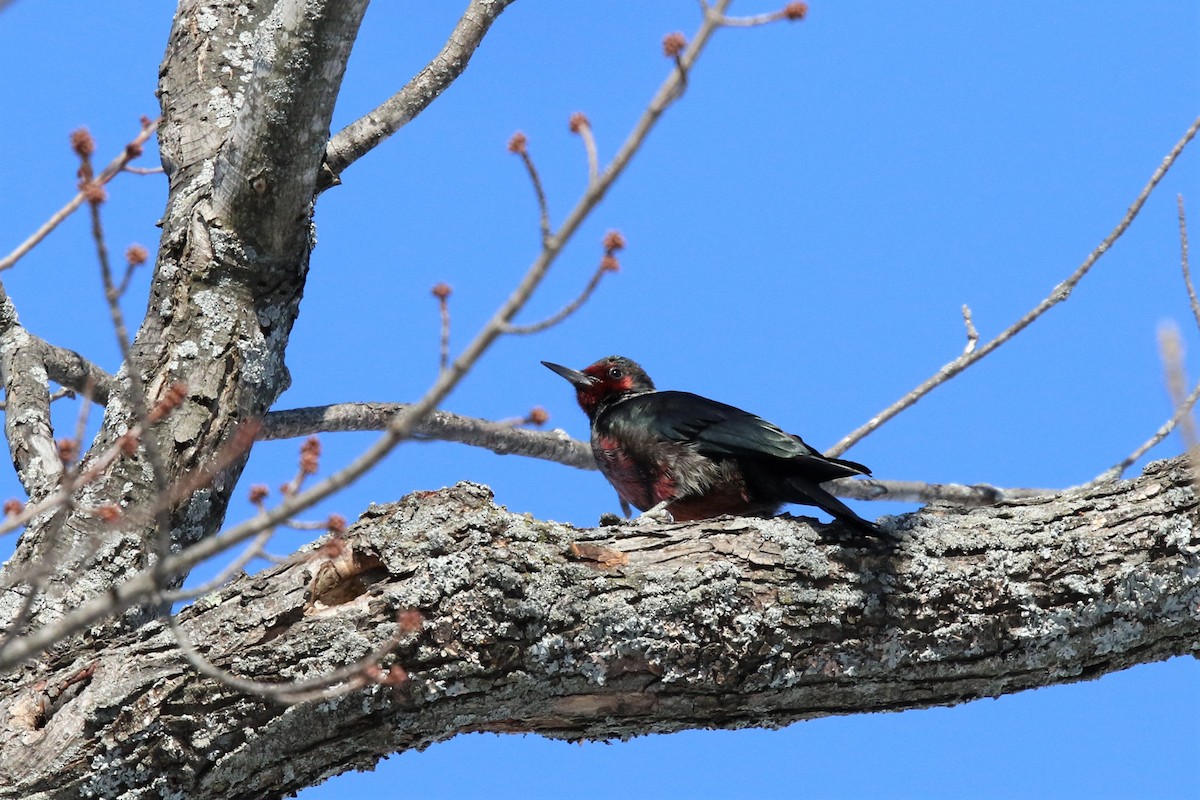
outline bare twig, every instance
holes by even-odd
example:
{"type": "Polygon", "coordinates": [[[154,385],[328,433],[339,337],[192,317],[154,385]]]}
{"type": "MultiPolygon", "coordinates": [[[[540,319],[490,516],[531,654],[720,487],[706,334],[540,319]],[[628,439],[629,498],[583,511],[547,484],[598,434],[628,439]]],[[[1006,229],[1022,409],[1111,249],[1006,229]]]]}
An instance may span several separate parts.
{"type": "MultiPolygon", "coordinates": [[[[1174,414],[1153,435],[1122,461],[1107,470],[1092,481],[1093,484],[1116,479],[1122,476],[1125,470],[1162,441],[1182,422],[1191,421],[1191,411],[1200,396],[1200,383],[1185,397],[1177,397],[1173,394],[1174,414]]],[[[1197,301],[1197,294],[1190,274],[1186,220],[1182,195],[1177,197],[1181,247],[1181,270],[1195,320],[1200,326],[1200,305],[1197,301]]],[[[1175,381],[1180,385],[1173,388],[1181,395],[1184,379],[1180,374],[1175,381]]],[[[1181,342],[1177,340],[1173,348],[1177,350],[1182,347],[1181,342]]],[[[1182,360],[1175,368],[1182,370],[1182,360]]]]}
{"type": "MultiPolygon", "coordinates": [[[[76,196],[57,212],[25,241],[18,246],[12,253],[0,260],[0,271],[9,268],[39,243],[63,221],[81,206],[87,199],[84,191],[80,191],[76,196]]],[[[122,171],[129,161],[141,155],[143,145],[155,131],[159,120],[143,119],[141,132],[133,141],[126,145],[122,153],[115,159],[94,179],[93,183],[102,186],[106,184],[122,171]]]]}
{"type": "Polygon", "coordinates": [[[528,152],[528,140],[524,133],[517,131],[510,139],[507,146],[509,151],[518,155],[522,160],[534,188],[539,208],[539,223],[543,247],[548,244],[551,234],[548,206],[543,186],[535,166],[528,152]]]}
{"type": "Polygon", "coordinates": [[[1193,316],[1199,328],[1200,326],[1200,303],[1190,272],[1188,238],[1185,209],[1182,195],[1177,195],[1177,202],[1181,249],[1181,268],[1193,316]]]}
{"type": "Polygon", "coordinates": [[[386,642],[355,662],[315,678],[297,681],[270,683],[242,678],[212,664],[199,653],[174,615],[168,615],[168,622],[175,639],[188,662],[201,673],[243,692],[269,698],[281,703],[292,704],[332,698],[374,683],[400,685],[407,677],[404,671],[385,673],[378,669],[379,662],[386,658],[414,629],[398,619],[397,630],[386,642]]]}
{"type": "Polygon", "coordinates": [[[588,185],[594,184],[598,177],[599,169],[598,152],[595,139],[590,125],[590,121],[583,112],[576,112],[569,119],[569,129],[580,136],[584,144],[588,166],[588,185]]]}
{"type": "Polygon", "coordinates": [[[174,603],[188,601],[208,594],[223,586],[239,574],[254,558],[266,558],[264,548],[275,532],[275,527],[270,527],[259,533],[238,557],[225,566],[214,578],[198,586],[183,590],[165,591],[160,595],[164,603],[174,603]]]}
{"type": "MultiPolygon", "coordinates": [[[[413,428],[413,437],[420,440],[452,441],[485,448],[499,454],[513,454],[542,459],[581,469],[595,469],[593,456],[588,445],[570,438],[564,431],[539,432],[513,427],[509,424],[467,417],[443,411],[433,411],[413,428]]],[[[346,403],[325,406],[269,412],[264,419],[260,438],[267,440],[300,437],[322,432],[383,431],[395,416],[410,407],[406,404],[386,403],[346,403]]]]}
{"type": "Polygon", "coordinates": [[[125,172],[138,175],[143,175],[164,174],[165,170],[161,167],[146,168],[125,166],[122,170],[125,172]]]}
{"type": "Polygon", "coordinates": [[[619,263],[614,253],[625,247],[625,240],[618,231],[611,231],[604,237],[605,253],[597,268],[580,294],[555,314],[539,322],[522,326],[512,325],[506,326],[505,333],[520,335],[536,333],[547,329],[563,321],[580,308],[591,296],[605,273],[619,271],[619,263]]]}
{"type": "Polygon", "coordinates": [[[1174,403],[1174,412],[1171,418],[1166,422],[1148,439],[1124,459],[1096,477],[1090,484],[1096,484],[1119,479],[1127,469],[1142,457],[1150,450],[1166,439],[1175,428],[1186,419],[1190,420],[1192,410],[1200,396],[1200,382],[1198,382],[1189,394],[1174,403]]]}
{"type": "MultiPolygon", "coordinates": [[[[126,370],[130,390],[128,398],[137,423],[147,433],[140,441],[150,467],[155,497],[163,498],[168,495],[169,483],[166,466],[155,438],[149,430],[154,420],[148,407],[145,386],[138,368],[132,358],[130,339],[120,304],[121,293],[114,282],[100,212],[103,198],[85,188],[91,213],[93,238],[100,266],[105,298],[113,328],[126,370]]],[[[170,549],[171,530],[168,506],[159,502],[155,509],[155,523],[158,557],[155,561],[156,569],[170,549]]],[[[82,156],[83,170],[87,171],[87,157],[82,156]]],[[[172,399],[173,406],[179,404],[180,396],[172,399]]],[[[160,579],[166,581],[167,573],[159,572],[160,579]]]]}
{"type": "Polygon", "coordinates": [[[796,21],[803,19],[807,15],[808,9],[807,3],[801,2],[790,2],[782,10],[746,17],[721,17],[721,25],[728,27],[754,27],[783,20],[796,21]]]}
{"type": "Polygon", "coordinates": [[[1118,224],[1072,274],[1055,288],[1053,292],[1011,326],[981,347],[969,353],[964,353],[948,363],[906,395],[845,437],[826,452],[827,456],[836,457],[899,413],[910,407],[929,392],[980,360],[1019,333],[1054,306],[1066,300],[1077,284],[1122,235],[1137,216],[1148,197],[1200,129],[1200,118],[1197,118],[1157,168],[1118,224]]]}
{"type": "Polygon", "coordinates": [[[449,361],[450,316],[448,305],[448,299],[452,292],[451,286],[441,281],[433,287],[432,293],[438,300],[441,326],[440,327],[439,369],[445,370],[449,361]]]}
{"type": "MultiPolygon", "coordinates": [[[[52,402],[63,399],[73,399],[78,395],[73,389],[62,387],[49,395],[49,401],[52,402]]],[[[0,411],[7,409],[7,401],[0,400],[0,411]]]]}

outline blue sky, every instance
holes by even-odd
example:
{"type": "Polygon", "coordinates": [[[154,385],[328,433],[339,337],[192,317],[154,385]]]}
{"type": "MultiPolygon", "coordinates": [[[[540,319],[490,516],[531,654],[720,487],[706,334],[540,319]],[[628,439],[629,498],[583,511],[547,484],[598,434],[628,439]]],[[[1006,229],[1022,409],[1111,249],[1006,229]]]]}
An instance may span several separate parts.
{"type": "MultiPolygon", "coordinates": [[[[541,358],[579,367],[613,352],[640,360],[661,387],[692,390],[749,409],[825,448],[912,388],[963,348],[962,303],[985,339],[1001,331],[1063,280],[1115,225],[1156,166],[1200,111],[1199,6],[1192,2],[1101,3],[815,2],[805,23],[720,32],[691,77],[689,89],[567,251],[525,316],[536,320],[570,300],[595,268],[604,231],[619,228],[628,240],[621,267],[574,318],[540,336],[504,339],[444,406],[459,413],[503,419],[544,405],[557,425],[582,438],[587,428],[566,384],[539,365],[541,358]]],[[[515,129],[526,132],[557,222],[574,203],[587,176],[580,142],[566,130],[572,111],[589,114],[604,158],[612,155],[668,70],[659,48],[664,33],[698,26],[692,0],[584,3],[519,0],[497,23],[464,77],[419,119],[357,164],[317,204],[318,245],[288,359],[294,382],[278,408],[352,400],[415,400],[436,375],[438,322],[432,284],[451,283],[452,344],[462,345],[506,295],[537,252],[534,192],[505,143],[515,129]]],[[[703,732],[581,747],[529,737],[471,736],[391,758],[371,774],[344,776],[302,794],[303,798],[421,796],[739,797],[784,796],[1175,797],[1188,795],[1200,751],[1200,663],[1178,659],[1079,684],[934,710],[816,720],[777,731],[703,732]]],[[[886,478],[1060,488],[1090,479],[1129,453],[1170,415],[1154,335],[1162,320],[1178,320],[1194,354],[1200,347],[1179,274],[1175,195],[1184,193],[1200,241],[1200,153],[1189,151],[1146,205],[1140,218],[1069,299],[1011,343],[859,444],[847,454],[886,478]]],[[[74,166],[66,135],[87,124],[106,162],[157,108],[153,92],[172,12],[168,4],[109,5],[23,0],[0,13],[0,96],[6,189],[0,193],[0,250],[9,251],[72,193],[74,166]]],[[[370,478],[321,508],[353,517],[368,504],[468,479],[489,484],[509,509],[586,526],[617,503],[599,474],[451,445],[413,444],[399,450],[370,478]]],[[[3,279],[27,327],[112,369],[117,362],[84,217],[70,221],[3,279]]],[[[374,107],[435,53],[465,3],[375,3],[369,11],[334,119],[335,130],[374,107]]],[[[121,176],[105,210],[111,248],[154,243],[166,188],[162,177],[121,176]]],[[[297,442],[256,447],[245,481],[278,485],[293,471],[297,442]]],[[[345,463],[371,435],[325,435],[326,469],[345,463]]],[[[143,313],[148,275],[138,276],[124,304],[132,317],[143,313]]],[[[908,510],[902,505],[858,504],[869,517],[908,510]]],[[[773,6],[742,0],[734,12],[755,13],[773,6]]],[[[296,533],[276,543],[282,553],[306,540],[296,533]]],[[[0,496],[18,495],[15,479],[2,477],[0,496]]],[[[1151,457],[1178,453],[1173,439],[1151,457]]],[[[239,500],[230,520],[251,513],[239,500]]]]}

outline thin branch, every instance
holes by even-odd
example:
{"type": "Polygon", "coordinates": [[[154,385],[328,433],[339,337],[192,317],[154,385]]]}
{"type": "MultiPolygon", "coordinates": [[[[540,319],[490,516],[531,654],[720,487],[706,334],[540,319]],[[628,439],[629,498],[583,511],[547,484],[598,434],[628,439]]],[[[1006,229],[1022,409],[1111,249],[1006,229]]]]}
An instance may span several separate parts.
{"type": "Polygon", "coordinates": [[[803,19],[807,14],[808,8],[805,2],[790,2],[782,10],[752,16],[740,17],[733,17],[721,16],[720,25],[727,27],[754,27],[772,23],[783,20],[796,21],[803,19]]]}
{"type": "MultiPolygon", "coordinates": [[[[128,399],[137,424],[148,433],[140,441],[150,468],[155,497],[162,498],[168,496],[169,483],[167,468],[156,439],[150,430],[153,421],[147,403],[146,389],[140,373],[132,357],[130,338],[120,305],[121,294],[114,282],[100,212],[102,201],[93,192],[89,196],[93,238],[101,271],[104,294],[112,325],[126,370],[129,387],[128,399]]],[[[171,547],[171,531],[169,507],[160,503],[156,505],[154,522],[158,555],[155,561],[156,569],[171,547]]],[[[159,571],[160,580],[167,581],[168,573],[159,571]]],[[[177,405],[182,396],[181,392],[172,402],[177,405]]],[[[90,193],[85,186],[85,195],[90,193]]]]}
{"type": "Polygon", "coordinates": [[[1137,216],[1148,197],[1169,170],[1200,128],[1200,118],[1197,118],[1155,171],[1118,224],[1067,279],[1058,285],[1052,293],[1010,327],[981,347],[969,353],[964,353],[948,363],[906,395],[845,437],[826,452],[827,456],[836,457],[899,413],[910,407],[929,392],[972,365],[1015,336],[1054,306],[1066,300],[1076,285],[1123,234],[1137,216]]]}
{"type": "Polygon", "coordinates": [[[1200,382],[1198,382],[1189,394],[1173,404],[1175,409],[1171,418],[1166,422],[1147,440],[1124,459],[1096,477],[1090,484],[1097,484],[1113,480],[1119,479],[1129,467],[1141,458],[1150,450],[1168,437],[1183,420],[1191,418],[1191,412],[1196,403],[1200,398],[1200,382]]]}
{"type": "Polygon", "coordinates": [[[551,231],[547,199],[539,175],[528,151],[528,141],[526,135],[518,131],[509,139],[508,150],[518,155],[521,159],[526,169],[535,191],[539,209],[539,224],[543,246],[547,245],[551,235],[551,231]]]}
{"type": "MultiPolygon", "coordinates": [[[[80,191],[76,196],[57,212],[25,241],[6,257],[0,260],[0,271],[10,268],[83,204],[87,198],[84,191],[80,191]]],[[[122,153],[105,168],[93,182],[101,186],[105,185],[124,169],[128,162],[142,154],[144,144],[156,130],[159,120],[143,119],[141,132],[133,141],[126,145],[122,153]]]]}
{"type": "MultiPolygon", "coordinates": [[[[1145,442],[1123,460],[1095,478],[1091,483],[1096,484],[1121,477],[1127,468],[1160,443],[1186,418],[1190,420],[1191,411],[1200,396],[1200,382],[1185,398],[1173,398],[1175,410],[1171,418],[1165,423],[1145,442]]],[[[1197,300],[1197,294],[1190,274],[1186,220],[1182,195],[1177,198],[1181,246],[1181,270],[1193,315],[1198,325],[1200,325],[1200,304],[1197,300]]]]}
{"type": "Polygon", "coordinates": [[[288,704],[330,699],[373,683],[397,683],[407,679],[406,672],[392,673],[394,680],[388,681],[389,674],[371,669],[394,651],[412,629],[398,621],[397,630],[387,641],[355,662],[315,678],[296,681],[270,683],[242,678],[215,666],[200,654],[178,622],[176,615],[168,615],[168,624],[180,649],[189,663],[199,672],[245,693],[269,698],[277,702],[288,704]]]}
{"type": "Polygon", "coordinates": [[[161,167],[146,168],[125,166],[122,170],[125,172],[138,175],[143,175],[164,174],[165,170],[161,167]]]}
{"type": "Polygon", "coordinates": [[[1179,224],[1181,251],[1181,268],[1193,316],[1199,328],[1200,326],[1200,301],[1190,274],[1189,251],[1186,217],[1183,197],[1180,193],[1177,197],[1178,218],[1179,224]]]}
{"type": "Polygon", "coordinates": [[[439,305],[440,323],[439,370],[445,370],[449,361],[450,317],[448,305],[448,299],[452,292],[451,286],[441,281],[433,287],[432,294],[438,299],[439,305]]]}
{"type": "Polygon", "coordinates": [[[275,532],[275,527],[270,527],[259,533],[241,553],[221,570],[215,577],[200,585],[193,588],[161,592],[161,600],[166,603],[173,603],[187,601],[206,595],[220,588],[239,574],[254,558],[266,558],[263,549],[275,532]]]}
{"type": "Polygon", "coordinates": [[[318,179],[318,192],[340,182],[340,175],[345,169],[417,116],[463,73],[475,51],[494,22],[513,0],[472,0],[437,56],[398,92],[371,112],[355,121],[331,138],[326,147],[324,167],[318,179]]]}
{"type": "Polygon", "coordinates": [[[509,326],[505,332],[509,334],[520,335],[526,335],[541,332],[563,321],[581,307],[590,297],[600,282],[606,272],[610,271],[602,265],[596,269],[580,294],[552,316],[538,322],[522,326],[509,326]]]}
{"type": "MultiPolygon", "coordinates": [[[[501,455],[512,454],[541,459],[581,469],[596,469],[589,445],[570,438],[564,431],[537,431],[514,427],[508,424],[467,417],[440,410],[431,413],[414,426],[412,433],[414,439],[457,442],[487,449],[501,455]]],[[[316,433],[385,430],[391,420],[412,406],[396,403],[347,403],[270,412],[264,417],[260,439],[271,440],[308,436],[316,433]]]]}
{"type": "Polygon", "coordinates": [[[588,167],[588,185],[594,184],[598,177],[599,169],[598,152],[590,121],[583,112],[576,112],[569,119],[569,129],[580,136],[584,144],[588,167]]]}
{"type": "Polygon", "coordinates": [[[505,334],[525,335],[540,332],[558,324],[573,314],[589,299],[605,273],[619,271],[619,263],[614,253],[625,247],[625,239],[618,231],[609,231],[604,238],[605,253],[595,271],[581,293],[573,300],[553,315],[539,322],[524,326],[510,325],[506,327],[505,334]]]}

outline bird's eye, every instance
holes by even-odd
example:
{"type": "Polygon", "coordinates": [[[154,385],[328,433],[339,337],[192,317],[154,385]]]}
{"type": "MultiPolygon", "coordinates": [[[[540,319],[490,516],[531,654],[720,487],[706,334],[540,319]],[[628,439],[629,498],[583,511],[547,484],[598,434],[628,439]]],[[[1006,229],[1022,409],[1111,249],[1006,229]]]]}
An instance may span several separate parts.
{"type": "Polygon", "coordinates": [[[609,376],[614,379],[618,379],[623,377],[624,373],[620,367],[613,366],[609,371],[609,376]]]}

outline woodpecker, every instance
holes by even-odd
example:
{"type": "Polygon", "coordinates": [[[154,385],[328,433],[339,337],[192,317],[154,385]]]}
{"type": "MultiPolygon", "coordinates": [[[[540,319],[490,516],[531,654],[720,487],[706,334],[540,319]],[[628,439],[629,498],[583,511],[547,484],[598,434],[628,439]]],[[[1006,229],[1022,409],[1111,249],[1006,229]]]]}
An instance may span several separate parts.
{"type": "Polygon", "coordinates": [[[626,503],[652,515],[664,510],[676,521],[698,520],[723,515],[773,515],[786,503],[817,506],[857,533],[887,539],[887,535],[873,523],[862,518],[818,484],[836,478],[871,474],[867,467],[852,461],[825,457],[798,437],[759,417],[735,407],[687,392],[658,390],[642,367],[628,358],[609,355],[580,371],[545,361],[541,363],[574,385],[578,402],[590,421],[592,448],[598,467],[626,503]]]}

